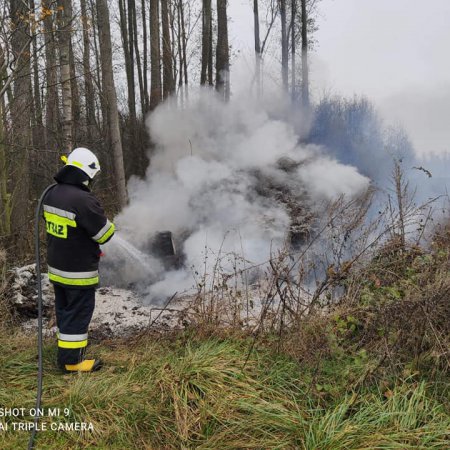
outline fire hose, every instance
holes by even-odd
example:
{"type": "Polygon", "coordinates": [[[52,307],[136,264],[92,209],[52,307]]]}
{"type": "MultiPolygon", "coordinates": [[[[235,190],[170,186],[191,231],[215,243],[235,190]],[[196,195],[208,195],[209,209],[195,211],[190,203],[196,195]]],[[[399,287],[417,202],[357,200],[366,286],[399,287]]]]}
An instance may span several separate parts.
{"type": "Polygon", "coordinates": [[[34,421],[28,445],[28,450],[34,449],[34,440],[36,435],[39,418],[38,410],[40,411],[42,393],[43,379],[43,310],[41,270],[40,265],[41,261],[40,254],[40,246],[39,225],[42,215],[42,207],[43,201],[48,191],[57,184],[52,184],[45,189],[41,195],[36,208],[35,219],[35,249],[36,271],[37,294],[38,314],[38,365],[37,384],[36,403],[34,421]]]}

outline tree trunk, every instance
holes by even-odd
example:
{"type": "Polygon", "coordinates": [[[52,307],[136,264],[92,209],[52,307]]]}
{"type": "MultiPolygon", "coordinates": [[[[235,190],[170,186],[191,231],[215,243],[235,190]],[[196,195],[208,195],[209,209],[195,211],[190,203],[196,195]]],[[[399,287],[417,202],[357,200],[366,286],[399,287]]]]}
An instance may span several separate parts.
{"type": "Polygon", "coordinates": [[[155,109],[160,103],[162,98],[161,85],[161,70],[160,66],[161,62],[160,51],[160,40],[159,17],[159,0],[150,0],[150,28],[151,50],[151,83],[150,106],[150,110],[155,109]]]}
{"type": "MultiPolygon", "coordinates": [[[[184,83],[184,88],[185,100],[188,101],[188,82],[187,59],[187,37],[186,33],[185,24],[184,11],[183,0],[179,0],[179,5],[181,22],[182,44],[183,61],[184,83]]],[[[210,68],[212,74],[212,64],[210,68]]],[[[211,55],[212,53],[212,45],[211,47],[211,55]]],[[[210,84],[213,81],[210,79],[210,84]]]]}
{"type": "Polygon", "coordinates": [[[80,104],[79,90],[76,72],[75,61],[73,50],[73,46],[70,41],[69,51],[70,83],[71,87],[72,105],[72,144],[75,148],[78,145],[80,138],[81,105],[80,104]]]}
{"type": "MultiPolygon", "coordinates": [[[[169,11],[170,29],[172,48],[172,70],[173,88],[174,92],[176,91],[177,79],[177,63],[175,47],[177,44],[177,39],[175,33],[176,28],[175,25],[175,1],[171,0],[169,4],[169,11]]],[[[178,34],[179,36],[179,31],[178,34]]]]}
{"type": "Polygon", "coordinates": [[[143,73],[144,95],[144,105],[143,116],[147,113],[149,107],[148,84],[148,53],[147,30],[146,7],[146,1],[142,0],[141,4],[142,8],[143,38],[143,73]]]}
{"type": "Polygon", "coordinates": [[[253,8],[254,18],[254,34],[255,56],[255,72],[256,86],[257,96],[260,97],[262,93],[261,68],[261,43],[260,38],[259,15],[259,9],[258,0],[254,0],[253,8]]]}
{"type": "MultiPolygon", "coordinates": [[[[42,117],[42,107],[40,91],[39,77],[38,54],[37,42],[36,35],[32,42],[33,52],[33,81],[34,93],[33,91],[35,118],[34,116],[35,125],[38,130],[35,130],[40,134],[43,126],[42,117]]],[[[30,0],[30,6],[31,10],[35,11],[35,4],[34,0],[30,0]]],[[[37,139],[34,138],[33,141],[40,141],[40,136],[36,136],[37,139]]]]}
{"type": "MultiPolygon", "coordinates": [[[[0,236],[10,236],[11,232],[11,197],[8,188],[9,168],[7,154],[5,125],[7,122],[5,103],[5,99],[3,95],[0,98],[0,236]]],[[[4,80],[6,80],[8,75],[4,58],[3,50],[0,45],[0,90],[4,87],[4,80]]]]}
{"type": "Polygon", "coordinates": [[[62,89],[63,119],[63,129],[64,149],[68,154],[73,148],[73,127],[72,104],[72,90],[70,68],[70,57],[72,9],[71,0],[58,0],[58,5],[60,12],[58,32],[60,56],[60,73],[62,89]]]}
{"type": "MultiPolygon", "coordinates": [[[[209,56],[208,69],[208,80],[210,87],[214,86],[213,71],[214,71],[213,60],[213,53],[214,55],[213,46],[213,16],[211,12],[210,17],[210,22],[209,29],[210,27],[209,42],[209,53],[208,58],[209,56]]],[[[187,69],[186,67],[186,71],[187,73],[187,69]]],[[[184,25],[184,20],[183,23],[184,25]]]]}
{"type": "Polygon", "coordinates": [[[220,94],[224,101],[228,101],[230,96],[229,58],[228,34],[227,11],[227,0],[217,0],[217,19],[218,29],[216,55],[216,89],[220,94]]]}
{"type": "MultiPolygon", "coordinates": [[[[32,142],[30,156],[30,166],[41,173],[41,150],[45,148],[43,118],[43,111],[41,95],[39,59],[40,54],[38,47],[38,37],[41,38],[41,33],[37,33],[34,31],[36,24],[36,19],[32,19],[33,29],[32,27],[33,38],[32,42],[33,76],[33,91],[32,114],[32,142]]],[[[42,182],[42,177],[32,177],[32,181],[30,184],[30,189],[36,192],[40,189],[42,182]]],[[[35,0],[30,0],[30,7],[31,11],[35,11],[35,0]]],[[[48,167],[48,162],[46,161],[44,166],[48,167]]]]}
{"type": "Polygon", "coordinates": [[[96,127],[94,88],[92,78],[90,60],[90,50],[89,27],[89,23],[87,15],[86,0],[80,0],[83,29],[83,61],[84,83],[85,93],[86,115],[86,135],[89,142],[92,141],[96,127]]]}
{"type": "Polygon", "coordinates": [[[136,98],[135,87],[134,58],[133,20],[133,8],[134,0],[127,0],[128,26],[128,33],[129,55],[129,61],[130,65],[129,69],[131,74],[131,86],[130,84],[131,91],[131,95],[129,99],[130,105],[132,105],[133,112],[132,114],[130,108],[130,115],[132,120],[134,121],[136,117],[136,98]]]}
{"type": "Polygon", "coordinates": [[[132,1],[133,23],[132,29],[133,31],[132,36],[134,40],[133,46],[134,46],[136,56],[136,60],[139,86],[141,107],[141,114],[144,115],[145,107],[145,99],[144,86],[143,79],[142,66],[139,49],[138,40],[137,23],[136,12],[136,8],[134,0],[132,1]]]}
{"type": "Polygon", "coordinates": [[[11,196],[8,190],[8,175],[7,152],[5,142],[5,129],[4,125],[5,121],[4,114],[4,100],[2,97],[0,100],[0,234],[5,237],[11,235],[11,196]]]}
{"type": "MultiPolygon", "coordinates": [[[[130,21],[130,12],[128,9],[128,26],[127,23],[127,12],[125,8],[125,0],[119,0],[120,27],[125,60],[125,67],[127,79],[128,99],[128,106],[130,121],[131,125],[135,123],[136,114],[135,105],[134,69],[133,50],[133,39],[131,34],[130,21]]],[[[130,0],[128,0],[128,5],[129,7],[130,0]]]]}
{"type": "Polygon", "coordinates": [[[181,19],[180,4],[181,0],[178,0],[177,5],[177,26],[178,30],[177,37],[178,50],[179,66],[179,75],[178,86],[181,95],[179,97],[181,101],[181,106],[183,106],[184,95],[183,90],[184,79],[183,78],[183,59],[182,44],[181,23],[181,19]]]}
{"type": "Polygon", "coordinates": [[[26,18],[29,12],[27,2],[18,0],[11,0],[11,20],[14,31],[11,40],[11,48],[13,56],[17,62],[17,69],[14,75],[13,100],[10,106],[11,116],[11,129],[8,141],[13,152],[10,177],[12,192],[11,228],[14,232],[18,250],[21,255],[27,250],[27,238],[29,230],[28,225],[29,200],[30,174],[29,157],[31,138],[30,131],[31,127],[30,112],[32,100],[30,49],[30,26],[26,18]]]}
{"type": "Polygon", "coordinates": [[[280,7],[281,29],[281,37],[282,59],[282,82],[283,88],[287,93],[288,89],[288,43],[286,25],[286,0],[280,0],[280,7]]]}
{"type": "Polygon", "coordinates": [[[118,202],[121,207],[125,206],[127,202],[127,196],[123,157],[116,93],[113,74],[111,37],[109,17],[109,12],[107,4],[107,0],[97,0],[97,19],[99,32],[100,54],[101,60],[102,78],[103,94],[106,100],[108,126],[109,128],[109,138],[113,153],[113,160],[115,175],[116,186],[118,197],[118,202]]]}
{"type": "Polygon", "coordinates": [[[163,98],[166,99],[175,91],[173,75],[172,54],[169,21],[168,0],[162,0],[161,5],[162,32],[163,40],[162,44],[163,54],[163,98]]]}
{"type": "Polygon", "coordinates": [[[97,119],[96,121],[99,126],[99,131],[104,135],[106,135],[105,129],[107,120],[107,111],[106,102],[104,96],[100,94],[103,90],[102,87],[101,72],[100,68],[101,64],[100,61],[99,42],[98,44],[99,39],[97,30],[98,28],[98,23],[96,15],[96,7],[95,0],[89,0],[89,6],[93,23],[93,45],[95,60],[95,84],[97,88],[100,101],[100,110],[96,107],[96,113],[98,113],[97,119]]]}
{"type": "Polygon", "coordinates": [[[212,83],[209,75],[211,67],[210,66],[210,56],[212,53],[212,30],[211,25],[212,21],[211,0],[203,0],[202,11],[202,50],[201,71],[201,75],[200,84],[204,86],[207,82],[212,83]]]}
{"type": "Polygon", "coordinates": [[[302,31],[302,51],[301,55],[302,69],[302,102],[304,107],[309,108],[310,104],[309,95],[309,80],[308,57],[308,36],[307,27],[308,21],[306,7],[306,0],[301,0],[302,31]]]}
{"type": "Polygon", "coordinates": [[[296,93],[296,44],[295,25],[295,21],[297,10],[296,0],[291,0],[291,95],[292,101],[295,101],[296,93]]]}
{"type": "Polygon", "coordinates": [[[46,63],[46,90],[45,141],[46,148],[50,151],[50,155],[53,155],[53,158],[49,165],[49,172],[53,172],[58,165],[59,161],[58,153],[60,153],[59,137],[60,133],[60,119],[57,84],[57,63],[56,46],[54,28],[54,18],[51,9],[51,0],[47,0],[42,4],[44,12],[46,10],[44,21],[44,36],[46,63]]]}
{"type": "MultiPolygon", "coordinates": [[[[5,59],[5,55],[3,47],[0,44],[0,101],[5,101],[5,94],[8,100],[8,103],[12,103],[13,99],[11,84],[13,75],[15,70],[8,74],[8,64],[5,59]]],[[[5,112],[6,110],[4,107],[3,109],[5,112]]]]}

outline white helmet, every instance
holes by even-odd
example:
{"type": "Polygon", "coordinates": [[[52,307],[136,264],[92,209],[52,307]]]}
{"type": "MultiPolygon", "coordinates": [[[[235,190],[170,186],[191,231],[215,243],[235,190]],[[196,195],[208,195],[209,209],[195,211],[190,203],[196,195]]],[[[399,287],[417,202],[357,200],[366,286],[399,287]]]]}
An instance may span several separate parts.
{"type": "Polygon", "coordinates": [[[81,147],[77,147],[71,152],[68,157],[64,157],[60,158],[68,165],[77,167],[87,174],[91,180],[92,180],[100,169],[100,165],[98,160],[94,153],[89,150],[89,149],[81,147]]]}

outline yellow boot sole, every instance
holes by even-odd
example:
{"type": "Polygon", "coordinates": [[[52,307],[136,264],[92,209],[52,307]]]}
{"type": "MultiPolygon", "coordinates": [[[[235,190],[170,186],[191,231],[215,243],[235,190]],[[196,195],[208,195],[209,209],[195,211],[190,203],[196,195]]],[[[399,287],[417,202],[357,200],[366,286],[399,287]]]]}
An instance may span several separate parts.
{"type": "Polygon", "coordinates": [[[84,372],[91,372],[99,370],[102,366],[102,364],[101,360],[92,359],[88,359],[81,362],[77,364],[72,364],[74,365],[67,364],[65,365],[63,370],[65,373],[84,372]]]}

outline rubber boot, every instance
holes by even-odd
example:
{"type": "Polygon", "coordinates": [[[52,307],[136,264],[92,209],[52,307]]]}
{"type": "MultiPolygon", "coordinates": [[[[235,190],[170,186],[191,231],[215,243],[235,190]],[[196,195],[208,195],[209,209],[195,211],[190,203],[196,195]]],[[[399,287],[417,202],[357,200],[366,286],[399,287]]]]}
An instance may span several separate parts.
{"type": "Polygon", "coordinates": [[[103,366],[103,362],[99,359],[86,359],[77,364],[67,364],[62,368],[63,372],[67,373],[90,372],[97,371],[103,366]]]}

